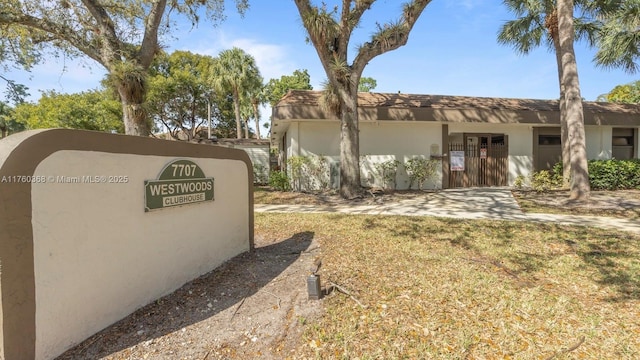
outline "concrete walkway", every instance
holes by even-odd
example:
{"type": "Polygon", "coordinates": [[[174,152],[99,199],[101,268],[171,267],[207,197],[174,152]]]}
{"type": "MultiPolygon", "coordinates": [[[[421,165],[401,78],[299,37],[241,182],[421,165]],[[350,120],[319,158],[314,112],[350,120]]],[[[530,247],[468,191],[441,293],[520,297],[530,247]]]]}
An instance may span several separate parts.
{"type": "Polygon", "coordinates": [[[548,222],[570,225],[591,226],[632,232],[640,234],[640,221],[636,220],[590,216],[523,213],[508,188],[473,188],[469,189],[448,189],[423,197],[376,205],[272,205],[256,204],[254,208],[256,212],[305,213],[335,213],[358,214],[419,216],[430,216],[466,219],[485,219],[519,221],[548,222]]]}

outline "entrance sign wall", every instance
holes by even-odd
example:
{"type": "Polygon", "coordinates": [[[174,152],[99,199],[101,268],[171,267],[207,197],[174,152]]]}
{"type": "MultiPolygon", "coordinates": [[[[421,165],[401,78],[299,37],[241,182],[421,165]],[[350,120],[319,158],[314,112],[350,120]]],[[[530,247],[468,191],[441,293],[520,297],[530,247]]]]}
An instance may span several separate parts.
{"type": "Polygon", "coordinates": [[[253,248],[253,173],[250,160],[243,150],[113,134],[61,129],[19,133],[0,140],[0,359],[51,359],[100,330],[160,297],[170,293],[189,281],[212,270],[227,260],[253,248]],[[160,201],[160,206],[150,210],[146,191],[153,184],[155,199],[160,201]],[[163,171],[175,169],[184,171],[167,178],[163,171]]]}

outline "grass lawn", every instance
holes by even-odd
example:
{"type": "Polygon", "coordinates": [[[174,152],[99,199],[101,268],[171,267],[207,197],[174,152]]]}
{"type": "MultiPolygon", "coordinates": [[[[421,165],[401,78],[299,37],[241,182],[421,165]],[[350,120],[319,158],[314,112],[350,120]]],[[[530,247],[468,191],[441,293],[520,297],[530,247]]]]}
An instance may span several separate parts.
{"type": "Polygon", "coordinates": [[[635,359],[640,353],[640,235],[590,228],[494,221],[476,221],[418,217],[362,216],[334,214],[281,214],[255,213],[256,235],[285,239],[296,233],[310,231],[321,244],[322,254],[321,278],[324,286],[334,282],[350,294],[334,291],[323,300],[325,314],[318,322],[298,319],[306,325],[305,337],[298,351],[309,358],[382,359],[495,359],[635,359]]]}

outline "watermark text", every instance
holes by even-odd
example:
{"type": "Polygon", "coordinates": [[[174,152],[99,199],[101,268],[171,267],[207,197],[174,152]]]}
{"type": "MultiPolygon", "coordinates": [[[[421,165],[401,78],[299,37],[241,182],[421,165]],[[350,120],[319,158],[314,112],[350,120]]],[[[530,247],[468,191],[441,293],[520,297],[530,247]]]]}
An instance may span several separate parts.
{"type": "Polygon", "coordinates": [[[27,183],[36,184],[40,183],[71,184],[89,184],[118,183],[129,183],[129,177],[125,175],[82,175],[76,176],[54,175],[35,175],[31,176],[25,175],[13,175],[9,176],[0,176],[0,183],[27,183]]]}

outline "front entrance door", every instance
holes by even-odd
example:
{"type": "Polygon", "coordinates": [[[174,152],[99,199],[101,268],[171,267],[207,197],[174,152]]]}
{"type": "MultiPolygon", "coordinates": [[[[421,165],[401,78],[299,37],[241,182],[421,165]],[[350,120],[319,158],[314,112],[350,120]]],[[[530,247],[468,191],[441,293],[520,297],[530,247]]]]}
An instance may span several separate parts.
{"type": "Polygon", "coordinates": [[[466,187],[508,186],[508,147],[507,136],[503,134],[464,134],[464,140],[462,144],[458,143],[451,143],[449,147],[449,159],[452,165],[449,180],[449,188],[466,187]]]}

